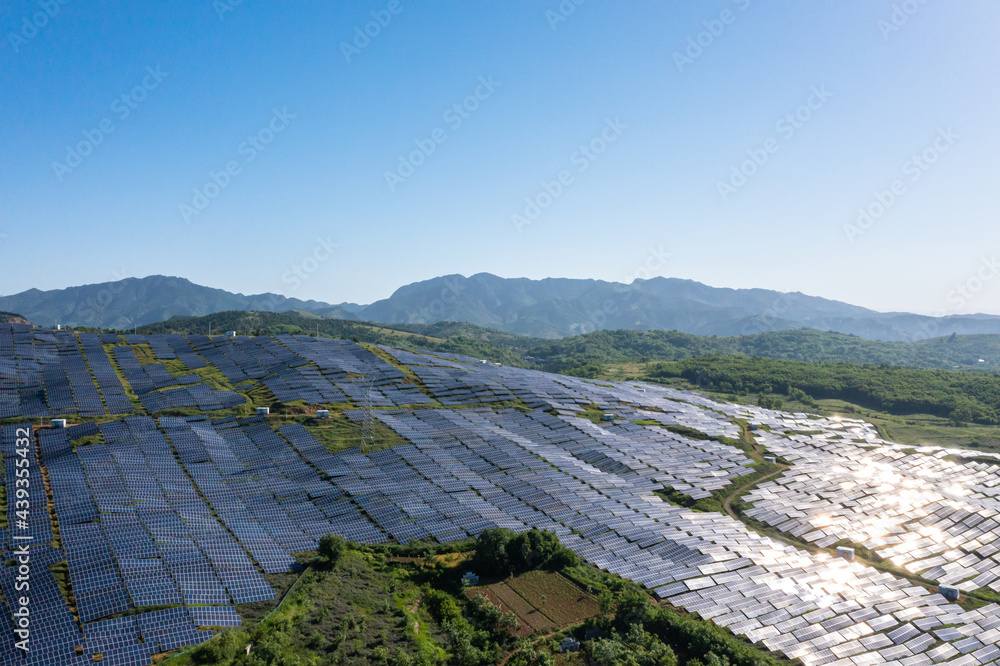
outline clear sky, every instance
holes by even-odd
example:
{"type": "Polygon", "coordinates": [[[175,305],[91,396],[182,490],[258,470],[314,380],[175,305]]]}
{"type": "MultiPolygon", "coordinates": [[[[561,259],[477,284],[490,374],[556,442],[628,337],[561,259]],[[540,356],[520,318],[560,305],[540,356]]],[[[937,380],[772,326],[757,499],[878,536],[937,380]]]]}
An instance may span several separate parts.
{"type": "Polygon", "coordinates": [[[245,294],[269,291],[332,302],[371,302],[410,282],[446,274],[488,272],[507,277],[586,277],[620,281],[655,275],[689,278],[712,285],[800,291],[878,309],[927,313],[1000,312],[998,166],[1000,150],[1000,3],[932,0],[839,0],[835,2],[542,0],[531,2],[181,0],[153,3],[68,0],[8,0],[0,15],[0,295],[162,273],[245,294]]]}

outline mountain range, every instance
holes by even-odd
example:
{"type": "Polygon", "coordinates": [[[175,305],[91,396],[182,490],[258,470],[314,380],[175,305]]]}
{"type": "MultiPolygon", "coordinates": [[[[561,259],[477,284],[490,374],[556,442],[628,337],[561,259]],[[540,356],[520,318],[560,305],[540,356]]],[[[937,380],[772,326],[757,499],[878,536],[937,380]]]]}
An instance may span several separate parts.
{"type": "Polygon", "coordinates": [[[424,324],[444,321],[465,322],[534,338],[555,339],[598,330],[676,330],[691,334],[729,336],[805,328],[846,333],[870,339],[893,341],[918,340],[957,333],[963,335],[1000,333],[1000,316],[983,314],[936,317],[905,313],[884,313],[820,297],[761,289],[716,288],[690,280],[660,277],[623,284],[598,280],[555,278],[537,280],[499,277],[484,272],[470,277],[448,275],[399,287],[390,297],[368,305],[349,303],[333,304],[272,294],[245,295],[198,285],[179,277],[152,276],[46,291],[34,289],[0,298],[0,310],[16,312],[36,323],[125,329],[166,320],[175,316],[200,316],[231,310],[284,312],[291,310],[340,319],[400,324],[424,324]]]}

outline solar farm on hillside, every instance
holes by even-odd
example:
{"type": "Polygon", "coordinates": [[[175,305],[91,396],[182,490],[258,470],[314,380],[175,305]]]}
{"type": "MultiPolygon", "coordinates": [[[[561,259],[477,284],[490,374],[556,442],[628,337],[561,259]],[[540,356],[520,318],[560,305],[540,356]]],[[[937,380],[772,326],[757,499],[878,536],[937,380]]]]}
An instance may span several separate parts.
{"type": "Polygon", "coordinates": [[[1000,606],[989,603],[969,611],[910,579],[820,551],[809,552],[752,530],[727,514],[695,511],[668,503],[658,494],[668,487],[695,500],[740,483],[755,462],[745,451],[714,439],[691,439],[665,426],[683,426],[713,438],[738,438],[744,423],[757,423],[756,442],[789,465],[784,473],[757,486],[743,498],[752,519],[821,547],[852,543],[919,577],[967,592],[1000,591],[1000,469],[984,454],[932,448],[913,450],[883,440],[865,423],[714,402],[696,394],[632,382],[600,382],[484,363],[475,359],[301,336],[155,336],[82,333],[0,324],[0,411],[7,519],[0,533],[6,566],[0,566],[0,664],[67,664],[146,665],[154,654],[203,642],[215,627],[240,625],[240,604],[276,598],[264,574],[295,570],[294,553],[313,550],[327,532],[361,543],[460,540],[494,527],[551,530],[586,562],[644,585],[653,595],[806,664],[986,664],[1000,661],[1000,606]],[[251,391],[264,392],[274,403],[343,408],[354,422],[375,418],[405,443],[377,450],[330,451],[299,423],[278,424],[267,416],[234,415],[251,391]],[[18,553],[30,552],[31,652],[18,650],[18,553]],[[71,599],[60,589],[49,565],[64,561],[69,569],[71,599]],[[33,481],[19,506],[19,470],[33,481]],[[205,370],[224,376],[229,389],[207,379],[205,370]],[[585,417],[596,410],[615,416],[608,422],[585,417]],[[48,427],[54,416],[70,420],[67,428],[48,427]]]}

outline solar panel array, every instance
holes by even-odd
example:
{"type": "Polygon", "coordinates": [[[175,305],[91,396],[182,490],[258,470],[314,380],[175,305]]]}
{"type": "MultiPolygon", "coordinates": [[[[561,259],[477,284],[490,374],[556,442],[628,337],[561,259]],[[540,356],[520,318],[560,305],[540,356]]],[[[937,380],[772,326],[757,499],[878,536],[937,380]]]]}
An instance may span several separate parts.
{"type": "Polygon", "coordinates": [[[19,382],[18,366],[15,354],[14,337],[14,326],[0,326],[0,418],[15,418],[20,416],[19,382]]]}
{"type": "Polygon", "coordinates": [[[308,404],[349,402],[361,404],[370,398],[373,406],[390,407],[433,403],[432,399],[409,381],[404,373],[363,347],[347,342],[322,340],[306,336],[282,336],[278,339],[290,350],[313,365],[298,368],[263,381],[281,401],[305,400],[308,404]]]}
{"type": "MultiPolygon", "coordinates": [[[[112,357],[147,414],[169,409],[192,408],[207,411],[229,409],[245,403],[245,399],[234,391],[212,389],[195,373],[173,375],[162,363],[140,363],[131,345],[148,345],[159,360],[179,360],[190,370],[214,366],[232,383],[246,390],[259,381],[281,402],[301,400],[311,405],[368,401],[379,407],[428,404],[434,401],[398,369],[359,345],[295,335],[268,338],[97,334],[37,329],[24,325],[0,324],[0,418],[40,417],[77,414],[86,417],[132,414],[136,411],[104,346],[112,350],[112,357]]],[[[466,397],[480,394],[484,402],[510,398],[500,386],[492,386],[499,397],[490,397],[477,388],[466,397]]],[[[445,398],[445,402],[470,402],[445,398]]]]}
{"type": "MultiPolygon", "coordinates": [[[[62,367],[65,372],[68,382],[69,393],[66,397],[68,402],[73,401],[78,409],[79,415],[85,417],[103,416],[106,412],[101,396],[96,387],[82,350],[76,337],[73,333],[66,331],[56,331],[55,336],[62,367]]],[[[59,388],[58,375],[55,376],[57,380],[47,392],[51,406],[53,390],[59,388]]]]}
{"type": "MultiPolygon", "coordinates": [[[[111,345],[115,359],[146,411],[153,412],[176,408],[195,408],[206,411],[228,409],[244,403],[245,399],[234,391],[212,390],[194,373],[173,376],[161,363],[140,364],[130,346],[122,346],[123,338],[113,334],[80,333],[32,328],[26,325],[0,324],[0,418],[30,418],[78,414],[83,417],[130,414],[136,411],[103,345],[111,345]]],[[[149,344],[160,360],[180,359],[192,370],[209,366],[208,362],[196,353],[195,348],[189,340],[180,335],[162,336],[126,335],[123,341],[132,344],[149,344]]]]}
{"type": "Polygon", "coordinates": [[[134,409],[117,374],[114,369],[98,335],[91,333],[80,333],[79,336],[82,349],[95,378],[107,408],[107,413],[111,415],[131,414],[134,409]]]}
{"type": "MultiPolygon", "coordinates": [[[[263,385],[280,401],[348,405],[347,417],[363,422],[370,383],[375,385],[375,416],[408,443],[386,450],[330,452],[299,423],[271,429],[266,418],[135,417],[40,431],[30,464],[48,472],[58,540],[48,511],[32,511],[30,523],[40,608],[31,660],[54,664],[94,663],[148,664],[151,653],[200,642],[208,636],[195,626],[239,626],[238,604],[275,598],[263,575],[295,569],[293,553],[315,548],[321,535],[332,532],[363,543],[459,540],[491,527],[552,529],[569,548],[601,568],[637,580],[658,596],[807,664],[866,664],[993,663],[1000,655],[1000,608],[991,603],[969,612],[903,578],[821,552],[812,554],[758,534],[724,514],[700,513],[666,503],[655,493],[668,485],[695,498],[706,497],[754,470],[744,452],[714,440],[692,440],[660,426],[683,425],[714,437],[738,437],[737,418],[762,423],[757,442],[795,464],[786,473],[745,496],[755,518],[820,546],[856,542],[914,573],[968,590],[999,587],[1000,483],[996,465],[953,457],[962,452],[924,448],[915,453],[880,439],[869,425],[718,403],[690,393],[640,384],[598,382],[482,363],[475,359],[381,347],[378,355],[358,344],[306,337],[100,336],[0,325],[0,409],[16,417],[48,415],[53,407],[84,416],[97,411],[95,396],[117,414],[134,412],[103,345],[113,345],[115,361],[149,413],[182,403],[210,410],[226,404],[202,383],[184,385],[161,364],[140,364],[130,344],[148,344],[158,359],[217,369],[240,390],[263,385]],[[73,599],[64,598],[46,564],[66,561],[73,599]],[[592,405],[616,418],[595,424],[581,414],[592,405]]],[[[7,602],[0,604],[0,663],[11,663],[13,619],[7,602]]],[[[3,426],[3,479],[9,490],[15,481],[12,426],[3,426]]],[[[0,567],[0,584],[9,600],[16,568],[0,567]]],[[[32,486],[31,505],[49,507],[44,488],[32,486]]],[[[15,545],[9,528],[0,532],[7,555],[15,545]]]]}
{"type": "Polygon", "coordinates": [[[14,413],[7,416],[32,418],[46,415],[50,412],[45,396],[41,366],[35,344],[35,329],[21,325],[7,325],[0,328],[6,328],[10,331],[13,344],[9,349],[14,353],[6,358],[12,363],[16,373],[15,377],[17,385],[17,402],[12,404],[14,413]]]}
{"type": "MultiPolygon", "coordinates": [[[[173,408],[195,408],[205,411],[210,411],[230,408],[243,404],[246,400],[234,391],[212,389],[202,383],[200,377],[194,374],[187,374],[175,377],[160,363],[141,364],[132,348],[127,346],[116,346],[112,348],[116,359],[126,379],[135,391],[146,410],[151,413],[173,408]],[[185,387],[177,386],[186,383],[185,387]]],[[[167,346],[170,356],[176,357],[171,348],[167,346]]],[[[133,338],[141,337],[145,343],[146,336],[125,336],[133,338]]],[[[157,344],[157,349],[163,350],[165,346],[157,344]]]]}
{"type": "MultiPolygon", "coordinates": [[[[94,664],[96,654],[104,664],[148,664],[151,654],[158,651],[155,639],[162,635],[173,638],[173,647],[204,641],[209,632],[197,632],[185,608],[175,609],[186,617],[186,622],[172,617],[169,622],[146,614],[96,622],[90,620],[132,608],[122,601],[120,582],[114,566],[109,566],[110,552],[96,522],[71,524],[68,520],[61,523],[61,547],[53,547],[53,530],[49,515],[40,465],[31,446],[28,467],[14,464],[18,429],[31,429],[30,424],[0,426],[5,471],[27,468],[30,484],[27,502],[30,518],[26,529],[17,525],[15,512],[10,513],[10,544],[4,534],[5,562],[16,559],[16,566],[0,566],[0,587],[4,595],[0,616],[0,664],[42,664],[51,665],[94,664]],[[15,625],[10,602],[25,597],[30,598],[30,652],[26,653],[15,647],[15,625]],[[68,562],[77,612],[76,619],[49,566],[62,561],[68,562]],[[25,543],[30,544],[28,557],[14,548],[25,543]],[[145,624],[141,634],[136,624],[137,619],[145,624]]],[[[65,496],[66,467],[47,465],[57,496],[65,496]]],[[[68,441],[67,430],[49,431],[42,438],[53,437],[56,444],[68,441]]],[[[56,507],[69,508],[63,498],[56,501],[56,507]]],[[[8,488],[16,487],[8,479],[8,488]]]]}
{"type": "Polygon", "coordinates": [[[151,346],[155,340],[160,342],[153,349],[159,359],[175,358],[183,362],[188,369],[194,370],[209,366],[202,357],[198,355],[193,346],[184,336],[174,334],[159,336],[150,336],[151,346]],[[173,357],[162,347],[162,343],[166,343],[173,353],[173,357]]]}
{"type": "Polygon", "coordinates": [[[18,427],[28,431],[32,427],[29,423],[19,426],[2,426],[2,462],[4,481],[7,490],[6,513],[8,528],[0,530],[0,534],[6,550],[11,551],[19,545],[18,535],[30,535],[33,542],[44,543],[52,541],[52,530],[48,515],[44,509],[47,505],[47,499],[34,447],[17,447],[16,442],[24,437],[24,432],[18,437],[18,427]],[[19,527],[23,519],[17,513],[26,507],[36,509],[29,511],[26,525],[19,527]],[[26,488],[23,479],[20,485],[17,480],[26,478],[30,481],[26,488]],[[27,455],[19,455],[19,451],[26,451],[27,455]],[[19,506],[16,500],[27,503],[19,506]]]}
{"type": "MultiPolygon", "coordinates": [[[[809,542],[825,547],[840,541],[857,543],[916,575],[967,591],[985,587],[1000,590],[1000,456],[993,462],[952,462],[943,458],[950,452],[941,450],[931,455],[905,451],[852,424],[832,423],[822,436],[769,437],[771,450],[796,461],[794,472],[757,488],[744,499],[755,504],[749,515],[809,542]]],[[[952,455],[971,456],[968,452],[952,451],[952,455]]]]}
{"type": "Polygon", "coordinates": [[[5,325],[0,328],[0,418],[37,417],[78,414],[85,417],[103,416],[106,412],[105,401],[119,413],[126,413],[133,410],[109,364],[102,364],[96,353],[100,347],[96,340],[83,333],[79,338],[72,332],[35,329],[22,325],[5,325]],[[109,400],[104,401],[98,387],[107,389],[109,400]],[[125,402],[116,400],[119,395],[125,402]]]}

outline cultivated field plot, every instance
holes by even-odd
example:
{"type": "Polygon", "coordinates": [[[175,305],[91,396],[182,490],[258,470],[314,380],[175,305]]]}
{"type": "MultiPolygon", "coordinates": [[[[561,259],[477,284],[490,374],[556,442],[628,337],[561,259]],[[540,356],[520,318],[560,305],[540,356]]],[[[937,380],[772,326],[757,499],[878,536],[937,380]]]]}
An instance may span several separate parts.
{"type": "Polygon", "coordinates": [[[469,597],[481,594],[504,612],[513,611],[518,617],[519,625],[516,635],[521,636],[529,636],[537,631],[550,630],[556,626],[555,622],[541,611],[529,603],[504,583],[499,583],[475,592],[469,591],[469,597]]]}
{"type": "Polygon", "coordinates": [[[517,635],[526,636],[536,631],[553,630],[579,623],[600,613],[596,599],[580,590],[576,585],[556,573],[533,571],[489,585],[470,589],[467,593],[470,597],[483,595],[505,612],[514,611],[521,625],[517,635]]]}
{"type": "Polygon", "coordinates": [[[600,611],[596,599],[582,591],[575,585],[557,574],[534,571],[507,580],[508,586],[553,620],[557,627],[564,627],[598,615],[600,611]]]}
{"type": "MultiPolygon", "coordinates": [[[[292,553],[312,549],[328,531],[364,543],[462,539],[493,527],[550,529],[583,559],[649,587],[653,594],[808,664],[993,663],[1000,655],[1000,607],[991,603],[968,612],[922,586],[865,565],[805,551],[758,534],[727,515],[695,512],[663,502],[655,492],[667,486],[703,498],[754,471],[743,451],[713,440],[692,440],[647,422],[691,427],[711,436],[739,437],[739,419],[761,423],[758,442],[792,462],[789,472],[747,496],[756,519],[821,545],[854,541],[929,579],[955,583],[967,591],[999,588],[1000,478],[991,464],[954,458],[964,452],[930,449],[913,452],[881,440],[868,425],[717,403],[694,394],[635,383],[603,383],[482,363],[475,359],[381,347],[376,354],[359,344],[300,336],[246,337],[92,335],[3,324],[0,328],[0,401],[7,526],[0,529],[5,563],[24,542],[30,543],[32,652],[25,656],[13,647],[17,567],[0,566],[0,664],[92,664],[98,652],[106,664],[148,664],[152,654],[205,640],[204,624],[237,625],[240,604],[275,597],[262,574],[293,569],[292,553]],[[313,405],[347,404],[350,419],[363,421],[363,403],[374,402],[374,416],[408,443],[383,450],[329,452],[298,422],[273,428],[266,417],[241,418],[223,410],[245,402],[250,391],[313,405]],[[30,471],[29,516],[19,516],[11,500],[21,468],[30,471]],[[32,428],[30,418],[67,416],[73,424],[67,429],[32,428]],[[69,572],[68,599],[48,565],[63,562],[69,572]],[[203,414],[167,417],[162,411],[194,401],[203,414]],[[595,406],[616,420],[595,424],[581,415],[595,406]],[[199,384],[203,372],[225,379],[199,384]]],[[[495,591],[539,627],[562,625],[569,613],[543,585],[515,582],[495,591]]]]}

